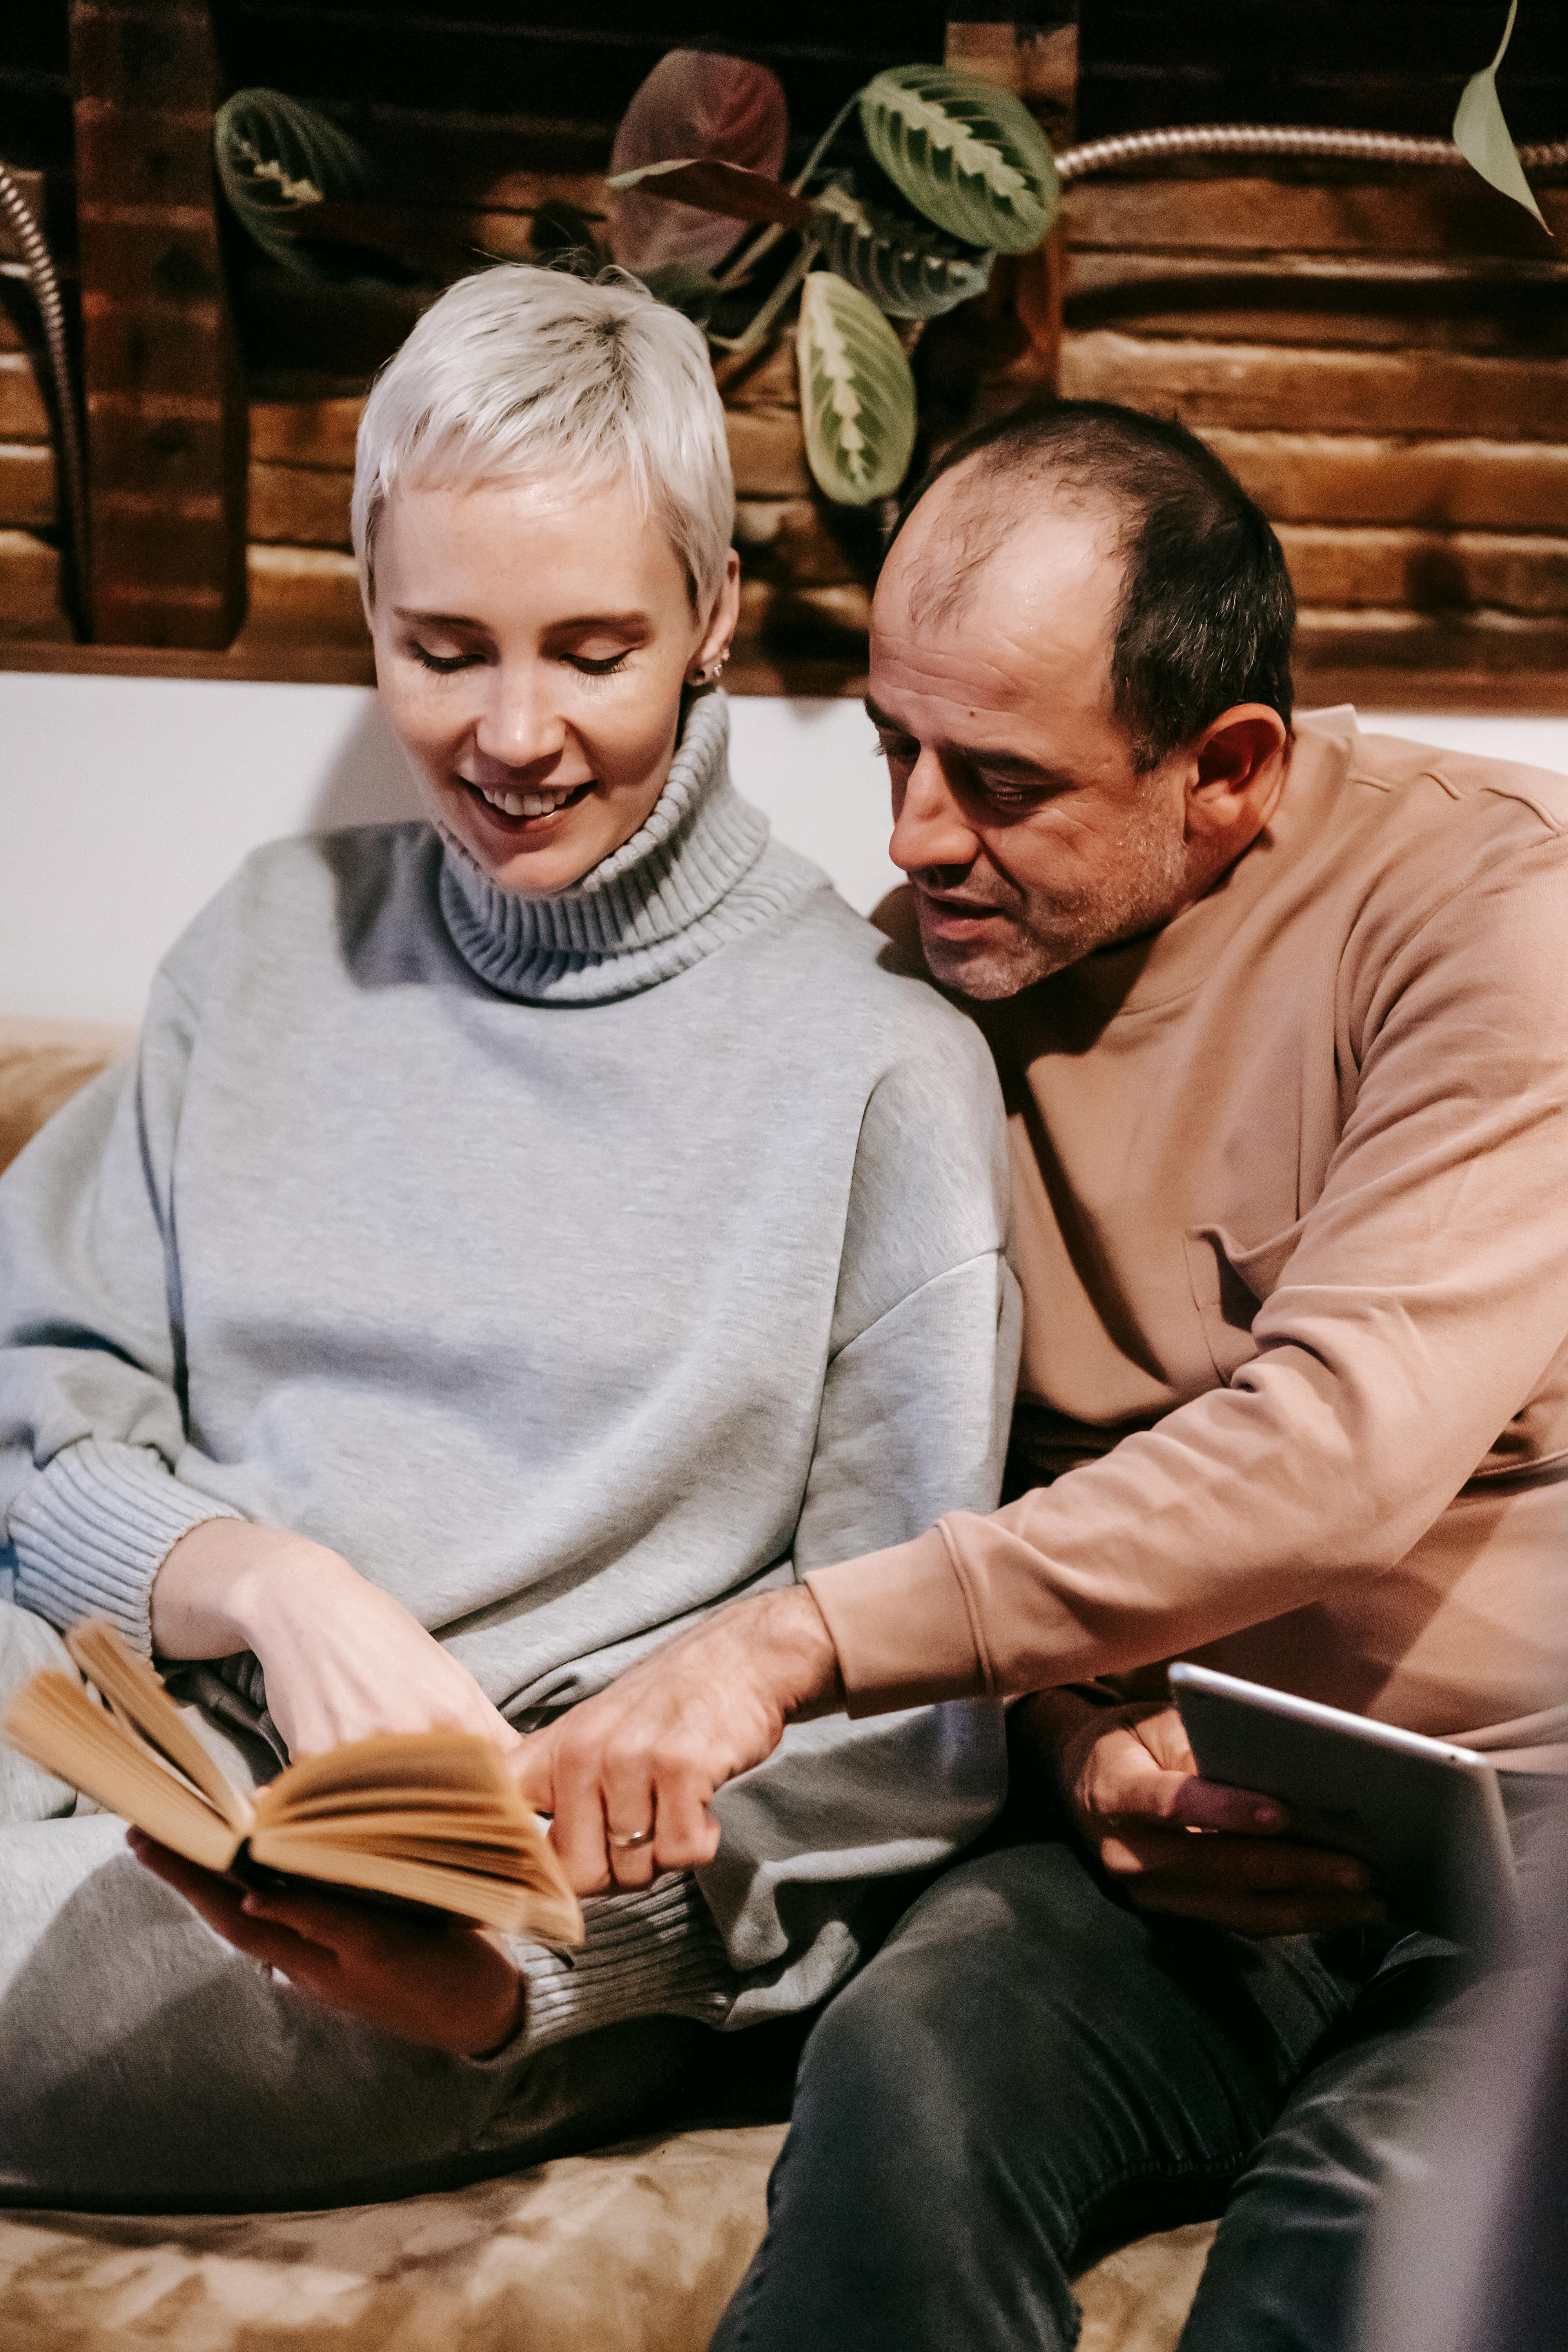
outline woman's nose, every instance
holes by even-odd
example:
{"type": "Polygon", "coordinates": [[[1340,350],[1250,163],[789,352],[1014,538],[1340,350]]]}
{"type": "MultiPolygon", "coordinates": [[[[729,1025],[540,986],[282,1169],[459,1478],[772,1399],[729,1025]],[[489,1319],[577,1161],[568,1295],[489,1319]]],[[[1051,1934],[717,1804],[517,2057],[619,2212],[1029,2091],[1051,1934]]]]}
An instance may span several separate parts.
{"type": "Polygon", "coordinates": [[[565,741],[565,726],[543,681],[531,675],[499,670],[492,676],[490,689],[479,717],[475,740],[481,754],[514,771],[558,756],[565,741]]]}
{"type": "Polygon", "coordinates": [[[960,809],[936,755],[924,751],[894,791],[894,826],[889,854],[893,863],[910,875],[937,867],[966,867],[973,861],[981,844],[960,809]]]}

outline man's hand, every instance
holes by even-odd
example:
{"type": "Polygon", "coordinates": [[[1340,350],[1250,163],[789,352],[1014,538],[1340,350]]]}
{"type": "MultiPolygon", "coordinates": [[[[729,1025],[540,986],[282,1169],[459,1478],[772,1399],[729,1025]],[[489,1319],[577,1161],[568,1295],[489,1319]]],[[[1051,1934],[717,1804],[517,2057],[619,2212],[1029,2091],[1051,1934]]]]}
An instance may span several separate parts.
{"type": "Polygon", "coordinates": [[[279,1970],[300,1993],[370,2023],[393,2037],[454,2054],[479,2055],[496,2050],[517,2031],[523,2015],[523,1981],[504,1954],[479,1930],[454,1920],[432,1921],[384,1912],[309,1889],[248,1894],[230,1880],[200,1868],[132,1829],[127,1841],[140,1862],[185,1898],[215,1932],[246,1956],[279,1970]]]}
{"type": "Polygon", "coordinates": [[[617,1681],[526,1740],[515,1765],[524,1795],[540,1811],[553,1814],[553,1844],[578,1894],[647,1885],[658,1872],[698,1866],[713,1859],[721,1832],[707,1806],[719,1786],[764,1760],[777,1745],[787,1721],[842,1706],[837,1654],[823,1619],[806,1587],[795,1586],[735,1603],[636,1665],[617,1681]]]}
{"type": "Polygon", "coordinates": [[[1098,1706],[1071,1691],[1061,1691],[1026,1700],[1027,1719],[1016,1728],[1046,1752],[1085,1843],[1140,1909],[1192,1918],[1257,1937],[1328,1931],[1383,1918],[1385,1907],[1371,1892],[1367,1866],[1355,1857],[1289,1841],[1288,1814],[1275,1801],[1199,1779],[1179,1714],[1168,1704],[1098,1706]]]}
{"type": "Polygon", "coordinates": [[[382,1732],[415,1732],[447,1725],[475,1733],[508,1750],[520,1740],[467,1670],[397,1601],[364,1579],[331,1549],[279,1529],[216,1518],[195,1528],[172,1549],[152,1587],[153,1645],[165,1656],[183,1659],[223,1656],[249,1649],[264,1669],[268,1710],[294,1758],[382,1732]]]}

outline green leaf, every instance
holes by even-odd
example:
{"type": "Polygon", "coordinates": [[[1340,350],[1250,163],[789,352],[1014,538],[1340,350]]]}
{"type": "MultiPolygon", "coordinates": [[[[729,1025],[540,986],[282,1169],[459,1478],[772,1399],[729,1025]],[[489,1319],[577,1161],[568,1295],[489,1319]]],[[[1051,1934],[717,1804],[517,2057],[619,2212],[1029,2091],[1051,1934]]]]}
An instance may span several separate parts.
{"type": "Polygon", "coordinates": [[[831,267],[890,316],[926,319],[938,316],[985,290],[993,256],[957,247],[933,231],[864,205],[844,189],[829,188],[816,201],[813,232],[831,267]]]}
{"type": "Polygon", "coordinates": [[[1496,88],[1496,75],[1510,45],[1518,8],[1518,0],[1511,1],[1500,45],[1489,67],[1471,77],[1461,96],[1453,123],[1453,142],[1480,177],[1532,214],[1543,227],[1547,226],[1526,178],[1507,126],[1496,88]]]}
{"type": "Polygon", "coordinates": [[[253,241],[281,265],[301,274],[321,275],[321,265],[291,233],[310,208],[328,204],[361,205],[379,194],[379,175],[374,161],[361,144],[324,117],[284,93],[260,88],[237,91],[218,111],[214,127],[215,159],[226,197],[253,241]]]}
{"type": "Polygon", "coordinates": [[[942,230],[979,248],[1020,253],[1037,246],[1051,227],[1059,204],[1059,182],[1050,148],[1032,116],[1014,92],[930,65],[889,69],[876,76],[860,95],[862,130],[873,154],[906,198],[942,230]]]}
{"type": "Polygon", "coordinates": [[[804,280],[797,339],[798,370],[805,449],[812,474],[828,499],[843,505],[865,505],[893,493],[908,470],[916,437],[916,388],[907,359],[893,330],[870,298],[834,272],[812,271],[804,280]]]}

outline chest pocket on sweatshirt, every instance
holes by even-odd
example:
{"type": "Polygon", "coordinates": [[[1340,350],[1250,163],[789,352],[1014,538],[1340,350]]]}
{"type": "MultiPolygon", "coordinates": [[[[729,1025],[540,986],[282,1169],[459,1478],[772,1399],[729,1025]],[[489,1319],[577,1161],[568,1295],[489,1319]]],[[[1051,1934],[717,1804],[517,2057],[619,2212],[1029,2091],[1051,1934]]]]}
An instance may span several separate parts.
{"type": "Polygon", "coordinates": [[[1277,1286],[1303,1230],[1300,1220],[1274,1238],[1251,1247],[1243,1246],[1223,1225],[1203,1225],[1186,1229],[1184,1238],[1190,1284],[1211,1360],[1222,1383],[1258,1353],[1250,1334],[1258,1308],[1277,1286]]]}

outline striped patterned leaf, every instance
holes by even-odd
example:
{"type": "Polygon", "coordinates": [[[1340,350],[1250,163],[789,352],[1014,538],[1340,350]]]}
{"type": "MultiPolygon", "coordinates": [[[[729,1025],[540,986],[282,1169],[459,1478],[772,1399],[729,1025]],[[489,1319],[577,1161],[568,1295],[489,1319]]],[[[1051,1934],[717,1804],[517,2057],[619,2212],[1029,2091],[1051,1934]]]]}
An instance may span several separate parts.
{"type": "Polygon", "coordinates": [[[907,199],[941,229],[980,248],[1021,253],[1036,247],[1053,225],[1059,201],[1059,184],[1049,145],[1019,98],[1004,89],[933,66],[912,66],[885,70],[865,87],[859,100],[862,130],[874,156],[907,199]]]}
{"type": "Polygon", "coordinates": [[[304,249],[292,231],[310,209],[328,203],[358,205],[378,194],[378,174],[373,160],[360,143],[322,115],[284,93],[258,88],[238,90],[219,110],[214,128],[215,159],[226,197],[250,236],[271,258],[301,274],[320,275],[321,258],[304,249]]]}
{"type": "Polygon", "coordinates": [[[812,271],[804,280],[797,340],[799,383],[805,452],[813,476],[828,499],[845,505],[864,505],[891,494],[902,480],[913,453],[917,422],[915,384],[902,346],[878,307],[866,294],[832,271],[812,271]]]}
{"type": "Polygon", "coordinates": [[[930,319],[985,290],[992,256],[959,248],[935,232],[863,205],[845,190],[830,187],[815,202],[812,231],[832,268],[872,299],[883,312],[895,317],[930,319]]]}

